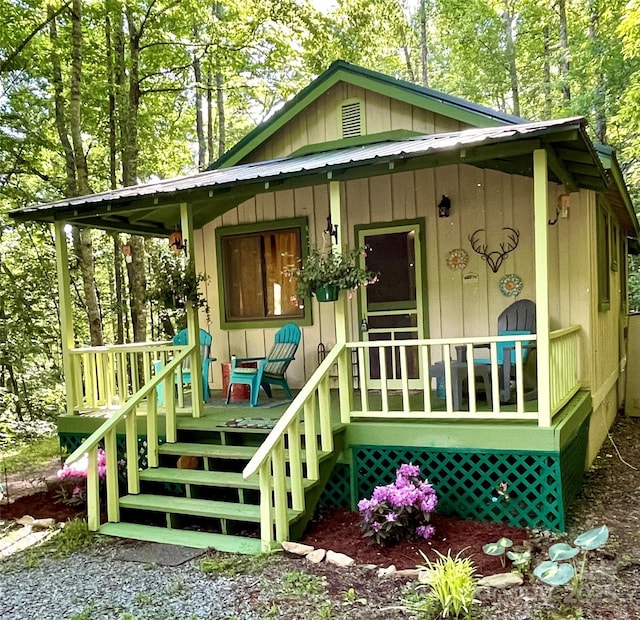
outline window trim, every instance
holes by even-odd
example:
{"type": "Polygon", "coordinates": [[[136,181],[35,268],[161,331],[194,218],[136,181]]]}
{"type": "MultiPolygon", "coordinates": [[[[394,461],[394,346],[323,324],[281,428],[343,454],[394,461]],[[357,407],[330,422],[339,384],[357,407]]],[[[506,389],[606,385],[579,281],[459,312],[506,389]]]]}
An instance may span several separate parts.
{"type": "Polygon", "coordinates": [[[298,217],[271,221],[220,227],[216,228],[215,233],[216,261],[216,270],[218,281],[218,309],[221,329],[225,330],[240,329],[260,329],[280,327],[290,322],[294,322],[300,326],[307,326],[312,325],[312,313],[310,304],[305,305],[303,317],[299,317],[263,318],[251,320],[236,320],[230,321],[226,319],[222,247],[222,237],[239,236],[254,233],[265,232],[289,228],[299,228],[300,232],[302,259],[308,252],[308,217],[298,217]]]}

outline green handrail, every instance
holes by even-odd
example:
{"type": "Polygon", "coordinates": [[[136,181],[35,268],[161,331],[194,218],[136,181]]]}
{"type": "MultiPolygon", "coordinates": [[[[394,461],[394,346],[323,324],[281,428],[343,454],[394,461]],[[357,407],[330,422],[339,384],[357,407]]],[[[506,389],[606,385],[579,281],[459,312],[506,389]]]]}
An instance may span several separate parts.
{"type": "Polygon", "coordinates": [[[88,526],[91,531],[97,531],[100,526],[100,510],[99,475],[97,461],[99,442],[104,439],[106,457],[106,475],[107,517],[110,522],[118,522],[120,518],[119,507],[118,470],[116,436],[117,423],[126,418],[127,483],[129,493],[139,493],[138,453],[135,409],[144,399],[148,397],[147,420],[147,455],[149,466],[157,466],[158,454],[157,409],[157,386],[164,381],[167,407],[167,439],[175,442],[175,400],[168,395],[173,394],[174,374],[181,364],[195,349],[195,345],[190,345],[176,350],[176,355],[157,375],[141,388],[119,409],[83,442],[65,461],[68,465],[88,454],[87,483],[87,518],[88,526]]]}
{"type": "Polygon", "coordinates": [[[306,402],[313,394],[322,380],[329,372],[331,368],[345,348],[345,343],[335,345],[321,363],[305,385],[282,415],[256,453],[243,470],[242,474],[245,479],[258,472],[287,430],[289,426],[303,409],[306,402]]]}
{"type": "Polygon", "coordinates": [[[172,375],[185,359],[192,351],[194,347],[191,345],[187,347],[177,349],[178,353],[152,380],[137,391],[134,395],[94,432],[65,460],[65,464],[70,464],[80,459],[91,449],[96,448],[107,432],[111,430],[133,409],[139,405],[141,401],[165,379],[168,375],[172,375]]]}

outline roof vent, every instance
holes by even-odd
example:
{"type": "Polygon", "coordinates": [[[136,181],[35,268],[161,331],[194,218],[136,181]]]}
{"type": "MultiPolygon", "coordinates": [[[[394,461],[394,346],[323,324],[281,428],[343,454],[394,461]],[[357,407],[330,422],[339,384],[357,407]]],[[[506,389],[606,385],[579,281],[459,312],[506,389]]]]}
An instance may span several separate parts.
{"type": "Polygon", "coordinates": [[[358,101],[343,103],[341,106],[341,117],[342,137],[347,138],[359,136],[363,135],[362,110],[362,102],[358,101]]]}

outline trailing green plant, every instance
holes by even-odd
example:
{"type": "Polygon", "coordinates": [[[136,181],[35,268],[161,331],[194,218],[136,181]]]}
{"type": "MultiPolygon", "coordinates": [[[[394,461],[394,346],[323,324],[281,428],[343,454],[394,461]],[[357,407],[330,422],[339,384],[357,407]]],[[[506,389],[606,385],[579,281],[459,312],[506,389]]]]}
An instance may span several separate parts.
{"type": "Polygon", "coordinates": [[[305,301],[321,287],[330,286],[343,290],[355,291],[359,286],[365,286],[376,283],[378,279],[378,275],[362,266],[362,262],[366,255],[366,250],[362,248],[338,251],[326,243],[322,249],[310,249],[306,257],[297,264],[289,266],[284,269],[284,274],[297,282],[295,300],[301,308],[305,301]]]}
{"type": "Polygon", "coordinates": [[[195,265],[193,259],[188,259],[183,255],[166,254],[161,257],[159,268],[154,274],[148,295],[149,299],[156,301],[166,309],[179,309],[184,308],[186,302],[190,302],[196,308],[203,308],[209,315],[209,307],[206,299],[199,290],[199,285],[207,280],[206,275],[196,273],[195,265]]]}
{"type": "Polygon", "coordinates": [[[427,564],[418,566],[420,570],[418,588],[429,588],[428,596],[408,601],[406,606],[410,612],[415,614],[420,618],[430,618],[435,604],[438,612],[442,618],[470,618],[477,586],[475,576],[475,568],[471,559],[467,557],[461,557],[462,551],[452,558],[449,550],[446,556],[436,551],[438,559],[432,563],[422,551],[420,552],[427,564]]]}
{"type": "Polygon", "coordinates": [[[543,562],[535,568],[533,574],[542,581],[552,586],[557,586],[571,583],[574,595],[578,594],[583,578],[589,551],[602,547],[607,541],[609,537],[608,526],[604,525],[580,534],[573,542],[575,547],[565,543],[559,543],[552,545],[549,549],[549,560],[543,562]],[[583,556],[578,564],[577,558],[581,552],[583,556]]]}

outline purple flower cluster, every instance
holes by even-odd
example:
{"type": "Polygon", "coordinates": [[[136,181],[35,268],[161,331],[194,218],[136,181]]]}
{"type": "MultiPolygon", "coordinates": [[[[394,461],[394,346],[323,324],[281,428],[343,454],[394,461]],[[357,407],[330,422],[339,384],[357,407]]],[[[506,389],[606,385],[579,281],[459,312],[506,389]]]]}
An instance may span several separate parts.
{"type": "Polygon", "coordinates": [[[362,517],[361,525],[365,537],[372,536],[378,544],[392,544],[402,540],[419,538],[427,540],[433,536],[435,529],[429,525],[430,516],[437,506],[437,495],[432,485],[426,480],[421,479],[419,466],[411,464],[404,464],[397,470],[395,483],[376,487],[370,499],[363,499],[357,504],[362,517]]]}

